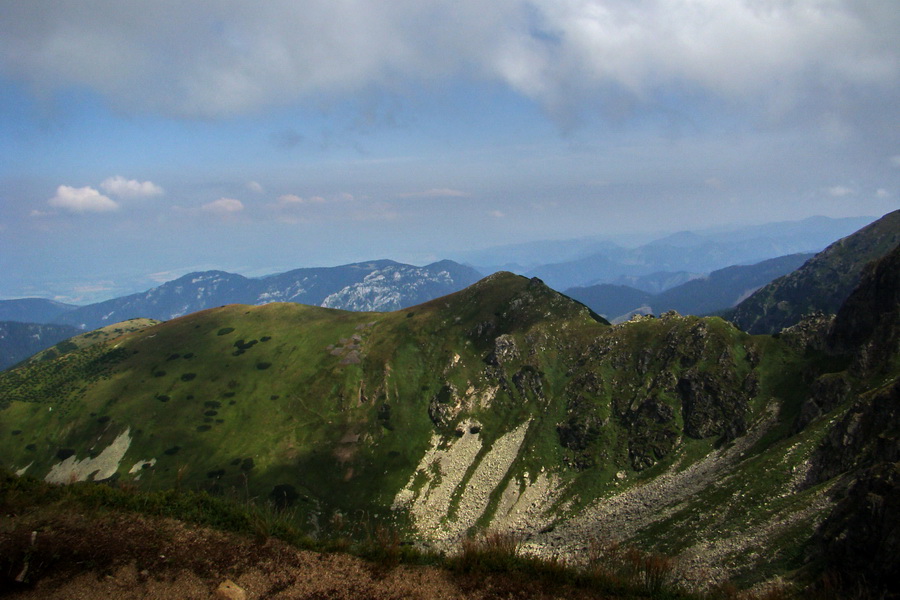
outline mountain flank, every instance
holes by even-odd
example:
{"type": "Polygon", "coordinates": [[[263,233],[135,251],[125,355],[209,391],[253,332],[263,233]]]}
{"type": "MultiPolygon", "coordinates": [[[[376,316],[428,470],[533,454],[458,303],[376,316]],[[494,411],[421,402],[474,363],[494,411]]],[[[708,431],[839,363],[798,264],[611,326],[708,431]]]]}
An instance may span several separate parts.
{"type": "Polygon", "coordinates": [[[79,334],[80,330],[70,326],[64,325],[25,323],[13,321],[0,321],[0,370],[8,368],[46,348],[79,334]]]}
{"type": "Polygon", "coordinates": [[[741,328],[751,333],[776,333],[784,328],[797,324],[803,316],[817,311],[830,314],[836,313],[843,303],[860,282],[865,268],[870,262],[884,256],[900,243],[900,211],[894,211],[855,233],[835,242],[796,271],[775,280],[760,289],[724,315],[741,328]]]}
{"type": "Polygon", "coordinates": [[[622,285],[604,284],[580,288],[570,288],[564,293],[582,302],[614,322],[625,320],[633,313],[658,314],[674,310],[682,314],[706,315],[733,307],[757,289],[778,277],[794,271],[813,256],[808,254],[794,254],[764,261],[754,265],[729,267],[715,271],[706,276],[695,277],[681,284],[656,294],[652,294],[622,285]]]}

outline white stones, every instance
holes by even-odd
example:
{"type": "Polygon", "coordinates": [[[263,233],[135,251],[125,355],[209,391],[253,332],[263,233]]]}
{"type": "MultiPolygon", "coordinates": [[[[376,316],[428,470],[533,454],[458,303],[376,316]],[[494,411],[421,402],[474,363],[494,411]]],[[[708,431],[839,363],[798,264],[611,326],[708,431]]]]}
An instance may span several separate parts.
{"type": "Polygon", "coordinates": [[[129,470],[129,474],[133,474],[138,473],[143,469],[153,467],[157,459],[153,458],[148,460],[141,460],[134,464],[134,466],[129,470]]]}
{"type": "Polygon", "coordinates": [[[434,435],[429,449],[407,484],[395,497],[392,509],[408,508],[415,527],[427,539],[440,547],[450,548],[484,515],[494,491],[499,487],[518,455],[530,422],[526,422],[498,439],[486,453],[482,453],[482,441],[479,434],[481,425],[471,420],[459,424],[460,437],[454,440],[434,435]],[[419,490],[415,489],[416,483],[425,479],[419,490]]]}
{"type": "Polygon", "coordinates": [[[49,483],[69,483],[91,479],[97,481],[107,479],[116,473],[123,458],[131,443],[130,428],[128,428],[115,439],[110,445],[94,458],[89,457],[79,460],[74,455],[53,466],[44,479],[49,483]]]}

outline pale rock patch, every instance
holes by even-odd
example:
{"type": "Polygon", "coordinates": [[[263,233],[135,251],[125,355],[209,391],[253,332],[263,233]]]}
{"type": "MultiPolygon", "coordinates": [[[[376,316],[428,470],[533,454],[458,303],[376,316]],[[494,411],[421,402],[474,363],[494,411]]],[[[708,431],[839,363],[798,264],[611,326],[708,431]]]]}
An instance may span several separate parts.
{"type": "Polygon", "coordinates": [[[432,435],[431,444],[405,487],[397,493],[392,506],[393,510],[408,509],[415,527],[423,537],[440,548],[451,549],[459,540],[486,512],[492,495],[506,477],[519,452],[529,425],[528,421],[496,440],[489,450],[478,461],[483,445],[479,433],[481,424],[468,420],[460,424],[457,430],[462,432],[462,436],[452,441],[438,435],[432,435]],[[455,500],[458,508],[451,517],[451,506],[455,500]],[[420,489],[416,490],[416,484],[424,479],[420,489]],[[471,471],[470,477],[462,484],[471,471]]]}
{"type": "Polygon", "coordinates": [[[61,484],[87,480],[90,478],[96,481],[107,479],[115,474],[132,440],[129,427],[96,457],[79,460],[73,455],[53,466],[44,479],[49,483],[61,484]]]}
{"type": "Polygon", "coordinates": [[[133,467],[129,470],[129,474],[139,473],[142,469],[147,468],[153,467],[157,461],[153,458],[148,460],[141,460],[135,463],[133,467]]]}
{"type": "MultiPolygon", "coordinates": [[[[514,477],[510,479],[499,500],[491,527],[501,532],[522,536],[550,525],[556,517],[553,508],[561,494],[563,485],[557,475],[542,470],[532,482],[527,473],[521,477],[514,477]]],[[[527,544],[522,548],[527,551],[527,544]]]]}

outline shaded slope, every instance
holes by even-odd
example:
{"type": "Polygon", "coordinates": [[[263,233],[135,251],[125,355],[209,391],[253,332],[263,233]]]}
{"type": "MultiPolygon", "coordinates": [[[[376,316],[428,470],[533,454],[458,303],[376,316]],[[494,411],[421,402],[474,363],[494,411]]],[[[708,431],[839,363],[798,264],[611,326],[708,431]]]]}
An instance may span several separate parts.
{"type": "Polygon", "coordinates": [[[73,327],[64,325],[53,325],[30,323],[24,323],[13,321],[0,321],[0,370],[8,368],[40,351],[79,333],[79,330],[73,327]]]}
{"type": "Polygon", "coordinates": [[[834,314],[859,283],[865,266],[871,261],[880,258],[892,250],[900,241],[900,211],[894,211],[855,233],[836,242],[810,260],[797,271],[776,280],[757,291],[727,315],[737,326],[751,333],[775,333],[800,321],[802,316],[817,311],[834,314]]]}

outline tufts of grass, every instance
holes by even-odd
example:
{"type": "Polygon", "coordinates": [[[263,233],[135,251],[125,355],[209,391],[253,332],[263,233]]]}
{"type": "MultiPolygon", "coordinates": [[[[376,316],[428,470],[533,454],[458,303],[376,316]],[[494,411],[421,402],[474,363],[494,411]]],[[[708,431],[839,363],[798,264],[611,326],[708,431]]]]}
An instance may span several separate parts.
{"type": "Polygon", "coordinates": [[[450,559],[450,566],[455,569],[467,573],[474,572],[479,573],[515,570],[522,562],[519,555],[520,541],[517,537],[511,534],[493,531],[489,531],[484,533],[468,537],[462,540],[460,552],[450,559]]]}

